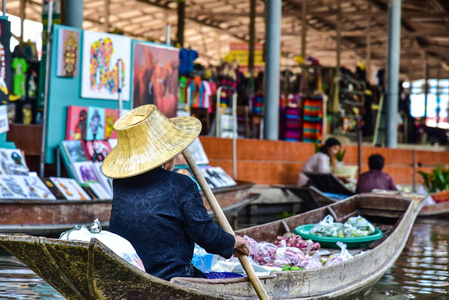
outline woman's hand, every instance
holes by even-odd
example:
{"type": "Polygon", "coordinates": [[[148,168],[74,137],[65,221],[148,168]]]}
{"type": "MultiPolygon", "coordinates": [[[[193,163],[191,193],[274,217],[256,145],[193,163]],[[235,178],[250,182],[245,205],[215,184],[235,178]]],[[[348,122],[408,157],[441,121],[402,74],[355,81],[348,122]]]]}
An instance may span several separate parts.
{"type": "Polygon", "coordinates": [[[244,238],[240,236],[236,235],[234,235],[235,240],[235,244],[234,249],[244,255],[248,255],[249,253],[249,248],[248,244],[244,238]]]}

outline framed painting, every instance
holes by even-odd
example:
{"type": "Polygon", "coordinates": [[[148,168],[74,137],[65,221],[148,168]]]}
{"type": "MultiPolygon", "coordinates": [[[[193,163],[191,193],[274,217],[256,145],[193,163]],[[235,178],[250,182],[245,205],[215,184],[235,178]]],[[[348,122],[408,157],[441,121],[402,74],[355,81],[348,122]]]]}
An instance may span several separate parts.
{"type": "Polygon", "coordinates": [[[178,78],[179,58],[179,50],[171,47],[146,43],[134,43],[133,80],[133,107],[149,104],[153,104],[169,118],[176,117],[177,105],[178,78]]]}
{"type": "Polygon", "coordinates": [[[83,52],[82,65],[81,98],[101,99],[118,100],[119,84],[119,63],[120,69],[121,94],[122,100],[129,100],[130,86],[131,43],[131,38],[118,35],[88,31],[83,31],[83,52]]]}

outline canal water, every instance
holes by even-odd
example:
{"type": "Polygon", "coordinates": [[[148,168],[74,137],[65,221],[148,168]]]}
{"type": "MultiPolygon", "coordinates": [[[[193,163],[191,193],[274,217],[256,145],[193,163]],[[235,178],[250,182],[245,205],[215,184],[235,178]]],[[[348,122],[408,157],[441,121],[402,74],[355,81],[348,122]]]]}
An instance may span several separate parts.
{"type": "MultiPolygon", "coordinates": [[[[418,219],[415,224],[406,246],[401,255],[394,265],[363,299],[372,300],[392,299],[396,300],[417,299],[438,299],[449,300],[449,220],[422,220],[418,219]]],[[[49,285],[14,257],[10,256],[0,256],[0,299],[65,299],[49,285]]]]}

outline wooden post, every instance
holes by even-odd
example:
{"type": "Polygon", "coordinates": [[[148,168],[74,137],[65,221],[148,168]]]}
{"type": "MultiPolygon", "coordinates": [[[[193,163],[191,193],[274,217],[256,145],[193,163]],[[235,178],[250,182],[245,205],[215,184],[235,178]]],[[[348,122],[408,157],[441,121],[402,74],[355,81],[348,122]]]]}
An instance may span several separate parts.
{"type": "Polygon", "coordinates": [[[256,0],[250,0],[250,10],[249,37],[249,54],[248,69],[250,76],[250,89],[251,87],[250,93],[253,94],[254,92],[254,72],[255,54],[256,34],[255,29],[256,7],[256,0]]]}
{"type": "Polygon", "coordinates": [[[336,61],[337,66],[338,70],[340,68],[341,58],[341,0],[337,0],[337,37],[336,61]]]}
{"type": "Polygon", "coordinates": [[[109,25],[110,9],[110,0],[104,0],[104,10],[105,8],[104,15],[104,19],[105,17],[104,24],[104,29],[103,27],[104,32],[109,32],[109,28],[110,24],[109,25]]]}
{"type": "Polygon", "coordinates": [[[412,151],[412,155],[413,171],[413,182],[412,191],[415,192],[416,192],[416,151],[414,148],[412,151]]]}
{"type": "Polygon", "coordinates": [[[304,60],[306,59],[306,43],[307,33],[307,18],[306,20],[307,14],[307,0],[303,0],[302,3],[301,17],[302,21],[301,34],[301,54],[304,60]]]}
{"type": "Polygon", "coordinates": [[[24,23],[26,16],[26,0],[20,0],[20,18],[21,24],[20,37],[20,41],[23,42],[24,40],[24,23]]]}
{"type": "MultiPolygon", "coordinates": [[[[366,76],[367,82],[370,82],[371,76],[371,14],[369,14],[367,18],[367,33],[366,38],[367,48],[366,67],[366,76]]],[[[368,5],[368,9],[370,13],[371,10],[370,5],[368,5]]]]}
{"type": "MultiPolygon", "coordinates": [[[[204,178],[195,161],[191,153],[187,147],[183,152],[186,161],[199,184],[203,193],[215,215],[220,226],[227,232],[234,235],[234,232],[216,199],[209,186],[204,178]]],[[[238,258],[249,278],[260,300],[261,299],[270,299],[268,295],[260,281],[251,265],[247,256],[238,253],[238,258]]]]}
{"type": "MultiPolygon", "coordinates": [[[[307,1],[309,0],[303,0],[302,2],[301,19],[302,17],[301,34],[301,55],[303,58],[305,62],[306,59],[306,48],[307,40],[306,42],[307,34],[307,1]]],[[[302,69],[301,79],[302,81],[301,88],[301,92],[306,92],[308,89],[308,81],[307,83],[308,71],[305,65],[302,69]]]]}
{"type": "Polygon", "coordinates": [[[177,42],[182,48],[184,45],[184,39],[185,19],[185,9],[186,5],[185,0],[181,0],[177,2],[178,22],[177,27],[177,42]]]}
{"type": "Polygon", "coordinates": [[[424,106],[424,126],[427,120],[427,113],[428,95],[428,83],[429,71],[427,57],[426,53],[423,53],[423,60],[424,64],[423,67],[425,83],[424,84],[424,106]]]}

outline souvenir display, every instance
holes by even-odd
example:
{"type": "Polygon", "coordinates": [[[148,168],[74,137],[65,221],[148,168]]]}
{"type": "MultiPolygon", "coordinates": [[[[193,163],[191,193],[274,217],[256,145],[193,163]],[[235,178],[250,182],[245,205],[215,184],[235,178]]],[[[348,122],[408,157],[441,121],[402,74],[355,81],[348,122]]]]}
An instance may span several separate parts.
{"type": "Polygon", "coordinates": [[[65,153],[69,159],[71,164],[78,162],[84,162],[89,161],[88,157],[87,157],[81,140],[74,140],[72,141],[63,141],[61,142],[62,146],[62,150],[66,152],[65,153]]]}
{"type": "Polygon", "coordinates": [[[200,169],[206,181],[212,189],[213,188],[217,188],[231,186],[236,185],[236,182],[220,167],[212,167],[206,166],[208,167],[201,167],[200,169]]]}
{"type": "Polygon", "coordinates": [[[98,181],[98,179],[94,170],[93,163],[91,162],[77,162],[72,164],[73,169],[76,180],[80,183],[82,183],[94,181],[98,181]]]}
{"type": "Polygon", "coordinates": [[[79,53],[79,48],[80,32],[75,30],[63,29],[59,29],[58,44],[57,74],[57,76],[66,77],[74,77],[78,76],[79,62],[78,63],[79,53]]]}
{"type": "Polygon", "coordinates": [[[56,198],[39,177],[26,176],[14,175],[0,175],[0,198],[27,199],[50,199],[55,200],[56,198]]]}
{"type": "Polygon", "coordinates": [[[116,133],[114,129],[114,123],[118,120],[119,116],[119,114],[118,110],[112,109],[105,109],[105,116],[104,135],[104,139],[116,139],[117,137],[116,133]]]}
{"type": "Polygon", "coordinates": [[[81,93],[81,98],[102,99],[118,100],[118,72],[120,63],[121,87],[121,96],[123,100],[129,100],[130,86],[131,41],[129,37],[111,34],[88,31],[83,31],[83,38],[82,72],[81,93]]]}
{"type": "Polygon", "coordinates": [[[111,146],[108,141],[102,140],[92,140],[94,141],[89,141],[83,142],[83,146],[85,151],[85,153],[90,161],[95,162],[101,162],[104,160],[111,150],[111,146]]]}
{"type": "MultiPolygon", "coordinates": [[[[197,138],[188,148],[194,158],[196,163],[199,165],[207,165],[209,162],[208,158],[203,147],[199,138],[197,138]]],[[[175,166],[183,166],[187,165],[187,163],[182,153],[175,157],[175,166]]]]}
{"type": "Polygon", "coordinates": [[[102,164],[102,162],[94,162],[93,164],[93,168],[96,175],[98,179],[98,181],[108,193],[112,195],[113,194],[112,185],[112,179],[109,178],[104,175],[101,170],[102,164]]]}
{"type": "Polygon", "coordinates": [[[112,198],[112,194],[108,193],[103,187],[100,183],[96,182],[88,182],[87,184],[96,195],[98,199],[110,199],[112,198]]]}
{"type": "Polygon", "coordinates": [[[87,122],[88,112],[88,108],[86,107],[72,106],[68,106],[67,109],[66,133],[65,140],[86,140],[87,122]]]}
{"type": "Polygon", "coordinates": [[[50,179],[53,183],[59,190],[64,196],[67,200],[89,200],[91,199],[87,194],[75,180],[70,178],[50,177],[50,179]]]}
{"type": "Polygon", "coordinates": [[[29,170],[26,164],[21,150],[17,149],[0,149],[1,172],[5,174],[12,175],[28,175],[29,170]]]}
{"type": "Polygon", "coordinates": [[[87,123],[86,140],[101,140],[104,138],[105,114],[105,110],[104,108],[96,107],[89,107],[89,109],[87,117],[87,123]]]}

